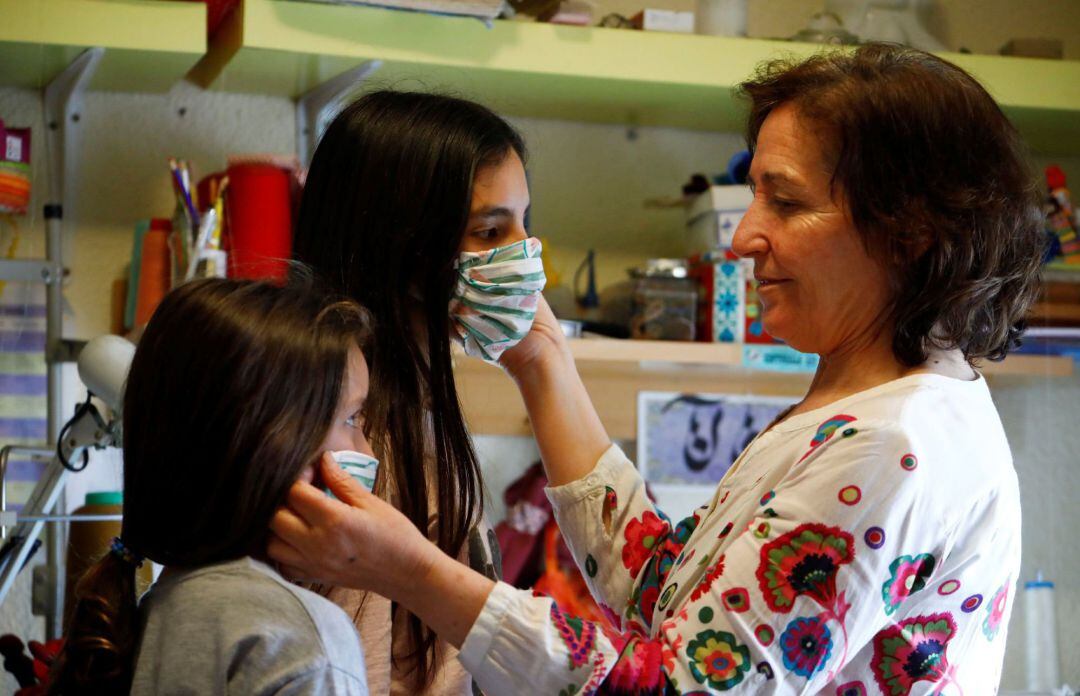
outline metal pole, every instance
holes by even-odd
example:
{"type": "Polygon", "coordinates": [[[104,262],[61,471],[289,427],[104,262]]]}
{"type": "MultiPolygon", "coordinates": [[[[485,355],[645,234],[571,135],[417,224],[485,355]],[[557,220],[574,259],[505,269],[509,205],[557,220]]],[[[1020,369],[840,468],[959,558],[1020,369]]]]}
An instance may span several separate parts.
{"type": "MultiPolygon", "coordinates": [[[[50,202],[45,205],[47,259],[56,268],[63,268],[64,211],[66,206],[69,225],[74,217],[73,194],[81,137],[81,116],[83,108],[83,95],[104,53],[104,48],[96,47],[85,50],[61,73],[52,80],[44,91],[44,104],[50,202]]],[[[60,409],[62,402],[62,365],[59,361],[62,337],[62,277],[54,277],[46,286],[46,350],[48,402],[49,406],[47,431],[51,442],[56,442],[62,421],[60,409]]],[[[62,631],[63,598],[64,531],[62,527],[50,526],[47,539],[49,567],[46,585],[47,597],[46,634],[49,639],[59,637],[62,631]]],[[[62,489],[62,476],[56,483],[62,489]]]]}
{"type": "MultiPolygon", "coordinates": [[[[8,465],[11,454],[16,452],[28,454],[35,458],[40,457],[45,457],[47,462],[52,456],[54,451],[45,449],[23,447],[8,445],[0,449],[0,515],[7,510],[6,479],[8,465]]],[[[0,527],[0,541],[6,540],[7,534],[7,527],[0,527]]]]}

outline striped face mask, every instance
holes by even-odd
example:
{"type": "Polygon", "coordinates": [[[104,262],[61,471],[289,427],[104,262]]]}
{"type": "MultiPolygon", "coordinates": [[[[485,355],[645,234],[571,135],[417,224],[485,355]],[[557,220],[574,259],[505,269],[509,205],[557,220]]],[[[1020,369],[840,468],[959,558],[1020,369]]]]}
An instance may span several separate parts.
{"type": "Polygon", "coordinates": [[[539,295],[546,281],[541,258],[541,242],[534,237],[510,245],[480,252],[464,252],[460,254],[456,266],[458,278],[450,306],[450,314],[456,331],[464,346],[466,353],[492,363],[497,362],[503,352],[520,342],[532,327],[539,295]]]}

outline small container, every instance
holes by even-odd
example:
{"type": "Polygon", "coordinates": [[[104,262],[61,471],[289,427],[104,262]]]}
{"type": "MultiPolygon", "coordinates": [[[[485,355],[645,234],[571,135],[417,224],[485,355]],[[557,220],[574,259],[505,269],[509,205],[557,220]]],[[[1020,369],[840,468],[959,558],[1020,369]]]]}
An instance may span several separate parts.
{"type": "Polygon", "coordinates": [[[572,320],[559,320],[558,322],[563,333],[568,338],[581,338],[584,324],[582,321],[572,320]]]}
{"type": "Polygon", "coordinates": [[[695,29],[696,34],[726,36],[747,36],[747,0],[697,0],[696,6],[695,29]]]}
{"type": "Polygon", "coordinates": [[[704,254],[720,249],[730,249],[735,231],[753,200],[753,195],[747,185],[714,186],[694,198],[687,210],[686,225],[687,255],[704,254]]]}
{"type": "Polygon", "coordinates": [[[697,284],[689,276],[686,262],[681,259],[649,259],[645,268],[633,269],[630,273],[633,280],[633,305],[631,319],[631,338],[651,340],[671,340],[694,341],[698,296],[697,284]]]}

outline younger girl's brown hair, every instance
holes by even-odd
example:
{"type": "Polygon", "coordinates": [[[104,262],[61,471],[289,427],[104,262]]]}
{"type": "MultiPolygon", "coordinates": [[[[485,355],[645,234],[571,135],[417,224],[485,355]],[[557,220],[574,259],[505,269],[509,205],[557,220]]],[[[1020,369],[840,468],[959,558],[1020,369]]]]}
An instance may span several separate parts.
{"type": "MultiPolygon", "coordinates": [[[[260,282],[211,279],[187,283],[166,296],[152,318],[135,353],[124,396],[124,515],[121,540],[135,553],[167,566],[195,567],[262,553],[271,517],[305,466],[315,461],[339,404],[350,348],[366,345],[370,332],[367,312],[351,301],[329,301],[304,283],[281,287],[260,282]]],[[[55,665],[52,694],[127,693],[130,688],[139,629],[134,565],[109,552],[78,582],[76,606],[64,649],[55,665]]]]}

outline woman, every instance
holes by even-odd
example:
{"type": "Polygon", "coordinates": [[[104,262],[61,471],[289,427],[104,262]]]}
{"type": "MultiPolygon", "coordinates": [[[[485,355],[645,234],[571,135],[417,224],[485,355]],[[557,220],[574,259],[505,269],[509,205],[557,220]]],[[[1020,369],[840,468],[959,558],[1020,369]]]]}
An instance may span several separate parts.
{"type": "Polygon", "coordinates": [[[755,261],[767,331],[822,359],[807,396],[750,444],[720,483],[712,501],[674,528],[654,510],[632,465],[604,434],[548,313],[541,313],[528,340],[502,359],[522,390],[552,487],[549,492],[559,524],[598,601],[608,608],[621,634],[607,636],[593,625],[562,615],[547,601],[490,581],[455,563],[407,530],[393,510],[337,477],[329,484],[347,504],[323,501],[309,486],[297,485],[274,521],[270,552],[289,573],[372,589],[403,603],[461,651],[461,660],[487,693],[820,693],[992,693],[997,689],[1019,560],[1019,495],[1005,435],[976,360],[1001,358],[1015,345],[1034,294],[1043,241],[1037,194],[1016,132],[983,88],[961,69],[929,54],[898,47],[870,44],[854,51],[768,65],[742,88],[751,101],[749,128],[754,199],[733,241],[736,252],[755,261]]]}
{"type": "MultiPolygon", "coordinates": [[[[366,415],[372,444],[382,464],[376,489],[446,553],[493,577],[501,573],[493,533],[481,523],[482,487],[478,463],[459,407],[451,361],[451,334],[470,332],[481,306],[489,295],[458,272],[462,259],[479,272],[478,251],[512,248],[526,239],[525,220],[530,198],[524,171],[525,147],[519,135],[504,121],[481,106],[463,100],[424,94],[383,91],[367,94],[346,108],[329,126],[314,155],[302,199],[294,241],[294,256],[317,273],[335,292],[349,296],[370,310],[379,329],[370,346],[372,387],[366,415]],[[461,308],[451,317],[447,310],[452,300],[461,308]]],[[[436,638],[417,618],[382,597],[345,588],[318,588],[355,618],[364,644],[371,693],[432,693],[472,695],[471,680],[455,658],[456,650],[436,638]]],[[[509,309],[530,319],[543,281],[542,274],[527,288],[496,285],[486,289],[506,291],[495,303],[518,305],[509,309]]],[[[488,350],[502,349],[516,341],[508,335],[495,343],[480,335],[488,350]]],[[[539,264],[537,256],[514,263],[539,264]]]]}
{"type": "Polygon", "coordinates": [[[305,288],[283,288],[255,282],[215,279],[191,282],[169,293],[158,307],[139,344],[127,380],[124,399],[124,516],[121,537],[77,585],[77,605],[49,692],[57,694],[313,694],[366,695],[362,650],[349,617],[326,599],[291,584],[265,563],[266,524],[295,480],[313,481],[314,465],[326,451],[350,450],[370,453],[360,413],[368,390],[367,368],[361,351],[370,331],[366,313],[352,302],[329,302],[305,288]],[[157,582],[136,605],[135,574],[144,557],[166,566],[157,582]]]}

